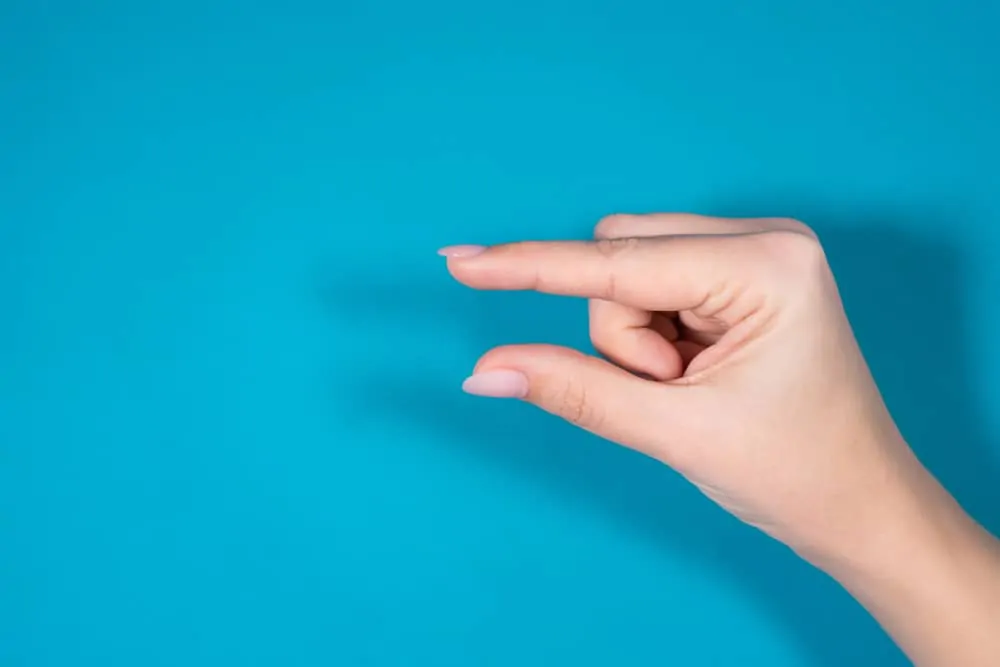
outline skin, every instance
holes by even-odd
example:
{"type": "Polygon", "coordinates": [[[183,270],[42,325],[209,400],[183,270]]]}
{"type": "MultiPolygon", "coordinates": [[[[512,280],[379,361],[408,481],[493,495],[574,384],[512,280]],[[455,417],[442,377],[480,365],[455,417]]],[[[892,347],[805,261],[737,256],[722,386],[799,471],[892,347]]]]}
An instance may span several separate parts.
{"type": "Polygon", "coordinates": [[[519,345],[493,349],[481,358],[463,388],[474,395],[523,399],[602,437],[644,453],[676,469],[724,509],[780,541],[837,580],[869,610],[915,664],[925,667],[1000,666],[1000,547],[997,540],[971,519],[914,456],[887,410],[854,337],[817,235],[800,222],[786,219],[725,219],[683,214],[613,215],[597,225],[594,242],[518,242],[491,247],[453,246],[442,250],[452,276],[469,287],[485,290],[529,290],[590,299],[590,336],[603,359],[555,346],[519,345]]]}

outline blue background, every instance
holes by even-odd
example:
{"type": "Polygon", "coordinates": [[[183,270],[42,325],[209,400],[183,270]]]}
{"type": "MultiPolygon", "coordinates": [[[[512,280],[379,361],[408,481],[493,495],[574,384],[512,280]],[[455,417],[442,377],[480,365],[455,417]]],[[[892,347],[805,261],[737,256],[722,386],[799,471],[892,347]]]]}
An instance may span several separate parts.
{"type": "Polygon", "coordinates": [[[0,664],[5,666],[396,665],[903,665],[899,653],[847,594],[779,546],[718,511],[669,470],[574,430],[525,406],[465,397],[458,387],[479,354],[498,343],[541,341],[587,347],[584,304],[528,294],[471,294],[451,283],[434,251],[441,244],[587,236],[599,216],[618,211],[686,210],[718,214],[798,216],[815,226],[825,239],[859,336],[899,423],[923,458],[983,523],[1000,529],[1000,411],[1000,316],[994,305],[1000,290],[1000,60],[998,3],[941,0],[530,2],[72,2],[0,1],[0,664]]]}

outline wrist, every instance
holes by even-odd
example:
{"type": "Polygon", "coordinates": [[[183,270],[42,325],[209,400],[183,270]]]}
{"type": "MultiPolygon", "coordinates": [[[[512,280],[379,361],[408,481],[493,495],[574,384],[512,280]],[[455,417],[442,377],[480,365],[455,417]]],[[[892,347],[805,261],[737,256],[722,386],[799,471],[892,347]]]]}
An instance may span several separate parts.
{"type": "Polygon", "coordinates": [[[975,521],[913,456],[897,483],[889,486],[867,522],[866,531],[854,539],[812,555],[811,561],[835,579],[873,614],[915,663],[922,665],[960,664],[973,666],[1000,664],[1000,543],[975,521]],[[956,646],[963,646],[964,658],[956,663],[956,646]]]}

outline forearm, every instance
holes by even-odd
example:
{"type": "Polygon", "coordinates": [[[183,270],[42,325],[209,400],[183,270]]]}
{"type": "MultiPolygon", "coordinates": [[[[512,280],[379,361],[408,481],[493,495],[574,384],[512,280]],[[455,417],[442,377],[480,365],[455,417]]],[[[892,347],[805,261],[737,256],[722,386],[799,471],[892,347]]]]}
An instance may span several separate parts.
{"type": "Polygon", "coordinates": [[[816,563],[840,582],[880,623],[918,667],[995,667],[1000,665],[1000,544],[960,508],[952,497],[922,468],[916,468],[886,506],[881,529],[855,544],[820,556],[816,563]]]}

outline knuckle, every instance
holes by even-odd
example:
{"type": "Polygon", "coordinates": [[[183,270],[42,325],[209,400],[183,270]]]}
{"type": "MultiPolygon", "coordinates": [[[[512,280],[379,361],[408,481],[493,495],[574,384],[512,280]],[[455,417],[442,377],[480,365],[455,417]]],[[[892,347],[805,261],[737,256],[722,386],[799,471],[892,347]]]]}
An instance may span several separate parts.
{"type": "Polygon", "coordinates": [[[762,235],[761,240],[770,259],[775,265],[782,268],[795,275],[812,274],[819,270],[826,268],[827,264],[825,252],[819,240],[814,234],[795,231],[780,231],[762,235]]]}
{"type": "Polygon", "coordinates": [[[600,239],[595,242],[597,252],[607,263],[607,268],[598,296],[603,300],[615,302],[619,301],[620,293],[620,287],[618,283],[618,264],[624,255],[628,254],[638,247],[642,239],[633,237],[600,239]]]}
{"type": "Polygon", "coordinates": [[[577,426],[590,430],[599,429],[603,420],[600,414],[589,397],[585,386],[581,383],[574,381],[568,381],[559,391],[555,399],[556,410],[564,419],[577,426]]]}
{"type": "Polygon", "coordinates": [[[818,241],[818,237],[816,233],[810,226],[803,222],[792,218],[783,218],[782,220],[788,230],[797,232],[818,241]]]}
{"type": "Polygon", "coordinates": [[[623,238],[604,238],[598,239],[595,243],[598,252],[603,256],[610,259],[616,258],[622,254],[632,250],[639,244],[640,239],[631,237],[623,238]]]}
{"type": "Polygon", "coordinates": [[[605,239],[618,237],[627,234],[626,230],[635,216],[624,214],[613,214],[604,217],[598,222],[594,229],[594,237],[598,239],[605,239]]]}
{"type": "Polygon", "coordinates": [[[773,218],[764,218],[760,220],[762,227],[762,231],[773,234],[788,233],[800,234],[812,239],[818,239],[816,232],[807,224],[797,219],[788,217],[777,217],[773,218]]]}
{"type": "Polygon", "coordinates": [[[612,336],[608,328],[597,321],[596,319],[592,318],[589,327],[589,336],[592,344],[599,352],[603,352],[609,345],[612,336]]]}

